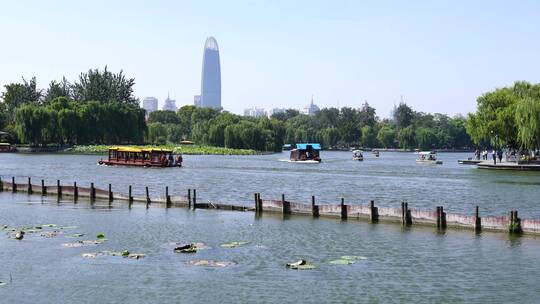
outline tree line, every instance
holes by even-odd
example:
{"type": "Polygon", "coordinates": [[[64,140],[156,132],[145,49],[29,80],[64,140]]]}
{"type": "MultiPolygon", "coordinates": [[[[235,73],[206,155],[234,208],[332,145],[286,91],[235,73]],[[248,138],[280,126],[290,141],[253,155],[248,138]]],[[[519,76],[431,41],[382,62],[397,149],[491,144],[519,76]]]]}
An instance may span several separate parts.
{"type": "Polygon", "coordinates": [[[71,83],[64,78],[60,81],[52,81],[46,90],[37,89],[35,77],[29,80],[23,79],[22,83],[12,83],[4,86],[5,90],[2,94],[2,102],[0,102],[0,128],[15,136],[15,141],[35,146],[51,144],[65,145],[80,144],[101,144],[142,143],[146,132],[145,113],[138,105],[139,101],[133,94],[134,79],[127,79],[122,72],[112,73],[105,67],[102,71],[95,69],[81,74],[77,80],[71,83]]]}
{"type": "Polygon", "coordinates": [[[512,86],[499,88],[481,95],[477,100],[477,112],[469,114],[466,126],[467,130],[471,137],[474,144],[486,147],[490,146],[498,148],[505,146],[515,149],[535,150],[540,148],[540,84],[534,84],[524,81],[518,81],[512,86]]]}
{"type": "Polygon", "coordinates": [[[150,114],[147,122],[148,130],[147,141],[154,143],[177,142],[183,139],[189,139],[202,144],[232,148],[244,148],[268,151],[279,151],[284,143],[315,142],[321,143],[324,148],[364,147],[377,148],[432,149],[436,148],[453,149],[471,148],[472,144],[465,128],[466,119],[462,117],[452,118],[442,114],[428,114],[414,111],[403,102],[396,109],[392,119],[378,119],[374,108],[365,102],[360,109],[346,107],[340,108],[324,108],[313,116],[304,115],[293,109],[267,117],[257,118],[239,116],[228,112],[207,108],[197,108],[193,106],[184,106],[176,112],[168,111],[155,111],[150,114]]]}
{"type": "Polygon", "coordinates": [[[417,112],[403,102],[395,110],[391,118],[381,120],[377,115],[375,109],[366,102],[359,108],[324,108],[313,116],[304,115],[293,109],[262,118],[243,117],[226,111],[190,106],[181,107],[177,112],[167,111],[156,111],[149,114],[145,121],[145,111],[139,107],[139,101],[133,94],[134,79],[126,77],[122,71],[113,74],[106,67],[102,70],[96,69],[83,73],[73,82],[66,80],[52,81],[46,90],[37,89],[35,78],[5,85],[0,104],[0,129],[13,134],[18,142],[32,145],[115,144],[154,144],[177,143],[183,140],[191,140],[195,143],[220,147],[252,149],[260,151],[279,151],[284,143],[319,142],[325,148],[344,148],[353,147],[421,149],[459,149],[472,147],[471,139],[465,129],[471,122],[463,117],[450,117],[446,115],[417,112]]]}

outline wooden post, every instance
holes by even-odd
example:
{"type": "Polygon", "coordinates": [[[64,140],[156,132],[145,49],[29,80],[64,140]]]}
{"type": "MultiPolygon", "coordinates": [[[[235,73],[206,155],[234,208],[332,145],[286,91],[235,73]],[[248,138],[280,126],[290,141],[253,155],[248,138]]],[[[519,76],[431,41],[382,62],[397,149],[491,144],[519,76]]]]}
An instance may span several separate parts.
{"type": "Polygon", "coordinates": [[[132,190],[132,186],[130,185],[129,184],[128,200],[130,204],[133,202],[132,190]]]}
{"type": "Polygon", "coordinates": [[[285,198],[285,194],[282,194],[282,200],[281,198],[282,204],[282,213],[285,214],[289,214],[291,213],[290,206],[290,202],[286,201],[285,198]]]}
{"type": "Polygon", "coordinates": [[[441,223],[441,227],[442,229],[446,229],[447,228],[446,217],[446,213],[444,211],[443,206],[440,206],[440,214],[441,220],[440,218],[441,223]]]}
{"type": "Polygon", "coordinates": [[[60,184],[60,180],[57,180],[57,196],[60,197],[62,196],[62,186],[60,184]]]}
{"type": "Polygon", "coordinates": [[[343,220],[347,219],[348,214],[347,213],[347,207],[344,203],[344,199],[342,196],[341,201],[341,205],[340,203],[341,211],[341,219],[343,220]]]}
{"type": "Polygon", "coordinates": [[[109,182],[108,187],[108,196],[109,202],[112,202],[113,201],[113,197],[112,186],[109,182]]]}
{"type": "Polygon", "coordinates": [[[41,191],[43,196],[45,196],[47,193],[47,187],[46,187],[43,179],[41,179],[41,191]]]}
{"type": "Polygon", "coordinates": [[[261,195],[262,194],[258,193],[258,202],[259,206],[258,209],[261,214],[263,211],[263,201],[261,197],[261,195]]]}
{"type": "Polygon", "coordinates": [[[169,208],[171,204],[171,200],[169,194],[168,187],[167,185],[165,189],[166,203],[166,208],[169,208]]]}
{"type": "Polygon", "coordinates": [[[32,178],[28,177],[28,185],[27,192],[30,194],[34,193],[33,192],[31,181],[31,179],[32,178]]]}
{"type": "Polygon", "coordinates": [[[145,187],[146,195],[146,208],[149,208],[149,206],[151,202],[151,200],[149,194],[149,190],[147,186],[145,187]]]}
{"type": "Polygon", "coordinates": [[[312,216],[315,217],[319,217],[319,206],[315,204],[315,196],[313,196],[311,197],[312,201],[312,216]]]}
{"type": "Polygon", "coordinates": [[[17,186],[15,182],[15,177],[12,177],[12,192],[17,192],[17,186]]]}
{"type": "Polygon", "coordinates": [[[375,207],[374,202],[374,200],[371,200],[370,203],[370,217],[371,222],[377,222],[378,220],[378,207],[375,207]]]}
{"type": "Polygon", "coordinates": [[[193,209],[194,211],[197,207],[197,203],[196,202],[197,200],[196,189],[193,189],[193,209]]]}
{"type": "Polygon", "coordinates": [[[95,200],[96,196],[94,184],[92,181],[91,185],[90,194],[90,198],[92,201],[95,200]]]}
{"type": "Polygon", "coordinates": [[[3,192],[3,182],[1,178],[1,175],[0,177],[0,192],[3,192]]]}
{"type": "Polygon", "coordinates": [[[408,204],[409,203],[405,202],[405,224],[408,225],[412,225],[412,221],[411,212],[409,208],[408,209],[408,204]]]}
{"type": "Polygon", "coordinates": [[[474,227],[476,232],[480,232],[481,230],[481,219],[479,215],[479,206],[476,206],[475,209],[475,225],[474,227]]]}
{"type": "Polygon", "coordinates": [[[192,200],[191,197],[191,189],[188,189],[188,209],[191,209],[192,200]]]}
{"type": "Polygon", "coordinates": [[[73,191],[74,197],[75,202],[78,198],[78,189],[77,184],[78,183],[74,182],[74,193],[73,191]]]}
{"type": "Polygon", "coordinates": [[[258,193],[254,193],[254,198],[255,208],[255,212],[258,213],[259,213],[259,200],[258,193]]]}

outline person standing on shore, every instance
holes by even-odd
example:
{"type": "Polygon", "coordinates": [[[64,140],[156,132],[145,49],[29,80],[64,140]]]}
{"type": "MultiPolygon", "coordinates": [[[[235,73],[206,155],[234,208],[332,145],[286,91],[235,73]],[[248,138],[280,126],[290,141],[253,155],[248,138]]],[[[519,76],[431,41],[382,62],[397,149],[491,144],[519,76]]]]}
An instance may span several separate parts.
{"type": "Polygon", "coordinates": [[[498,159],[499,159],[499,163],[503,162],[502,161],[503,153],[502,149],[499,149],[497,153],[498,159]]]}
{"type": "Polygon", "coordinates": [[[497,156],[496,151],[494,148],[492,151],[492,156],[494,164],[495,166],[496,164],[497,156]]]}

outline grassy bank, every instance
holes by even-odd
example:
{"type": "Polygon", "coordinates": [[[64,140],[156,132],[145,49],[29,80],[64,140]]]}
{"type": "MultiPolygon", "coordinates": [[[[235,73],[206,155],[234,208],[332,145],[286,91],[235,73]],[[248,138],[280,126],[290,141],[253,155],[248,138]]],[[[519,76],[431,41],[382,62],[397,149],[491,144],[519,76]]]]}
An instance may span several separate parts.
{"type": "MultiPolygon", "coordinates": [[[[159,148],[171,149],[176,153],[180,153],[186,155],[254,155],[259,154],[257,151],[248,149],[235,149],[209,146],[189,145],[175,145],[170,144],[166,145],[157,146],[147,145],[130,145],[131,147],[146,148],[156,147],[159,148]]],[[[104,145],[77,145],[63,150],[63,152],[85,154],[99,154],[106,153],[110,146],[104,145]]]]}

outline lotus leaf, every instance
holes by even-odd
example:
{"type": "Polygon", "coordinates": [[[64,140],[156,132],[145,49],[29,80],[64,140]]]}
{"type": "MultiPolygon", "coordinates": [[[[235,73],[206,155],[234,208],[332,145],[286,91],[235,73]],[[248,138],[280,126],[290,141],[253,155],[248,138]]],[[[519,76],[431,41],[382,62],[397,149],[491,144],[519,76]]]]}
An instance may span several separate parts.
{"type": "Polygon", "coordinates": [[[219,245],[223,248],[233,248],[245,245],[249,243],[250,242],[244,241],[233,241],[235,242],[231,242],[219,245]]]}

